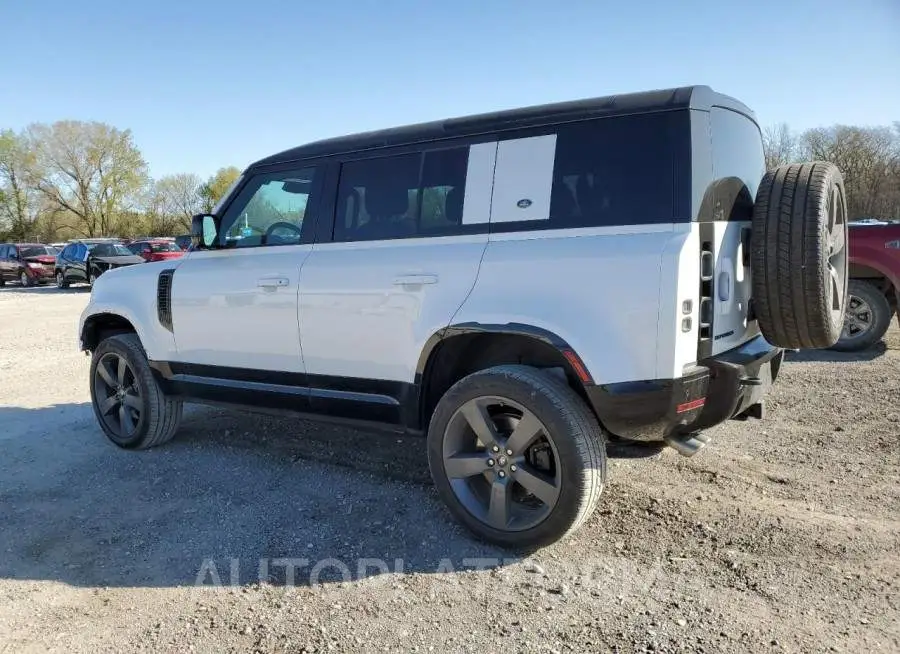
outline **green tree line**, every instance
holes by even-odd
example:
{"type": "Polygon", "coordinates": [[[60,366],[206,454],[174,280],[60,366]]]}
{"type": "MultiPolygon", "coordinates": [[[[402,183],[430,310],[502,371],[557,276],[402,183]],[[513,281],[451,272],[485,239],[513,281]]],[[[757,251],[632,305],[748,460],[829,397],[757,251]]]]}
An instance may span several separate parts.
{"type": "Polygon", "coordinates": [[[60,121],[51,124],[34,124],[18,132],[8,129],[0,130],[0,240],[56,242],[79,237],[155,235],[169,236],[187,233],[192,214],[211,210],[241,172],[235,167],[223,167],[205,181],[194,173],[180,173],[153,179],[149,176],[146,162],[131,133],[100,122],[60,121]]]}

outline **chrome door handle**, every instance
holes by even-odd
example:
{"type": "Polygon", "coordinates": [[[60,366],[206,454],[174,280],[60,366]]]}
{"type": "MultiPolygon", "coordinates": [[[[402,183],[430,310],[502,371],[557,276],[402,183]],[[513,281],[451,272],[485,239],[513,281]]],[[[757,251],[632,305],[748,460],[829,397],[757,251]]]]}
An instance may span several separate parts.
{"type": "Polygon", "coordinates": [[[270,288],[285,287],[289,285],[289,279],[282,277],[273,277],[269,278],[262,278],[257,281],[257,286],[263,288],[270,288]]]}
{"type": "Polygon", "coordinates": [[[438,282],[438,276],[434,274],[410,274],[408,275],[399,275],[394,280],[394,285],[412,285],[435,284],[438,282]]]}

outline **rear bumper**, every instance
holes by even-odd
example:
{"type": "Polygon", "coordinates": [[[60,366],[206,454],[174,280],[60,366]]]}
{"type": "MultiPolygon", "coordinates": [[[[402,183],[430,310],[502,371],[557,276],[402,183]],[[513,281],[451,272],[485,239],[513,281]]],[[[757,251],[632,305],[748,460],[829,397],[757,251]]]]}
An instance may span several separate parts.
{"type": "Polygon", "coordinates": [[[677,379],[639,381],[586,387],[588,398],[605,428],[611,433],[625,439],[644,441],[662,441],[666,436],[705,429],[737,416],[761,401],[778,374],[783,357],[783,350],[770,345],[761,335],[734,349],[703,361],[677,379]]]}

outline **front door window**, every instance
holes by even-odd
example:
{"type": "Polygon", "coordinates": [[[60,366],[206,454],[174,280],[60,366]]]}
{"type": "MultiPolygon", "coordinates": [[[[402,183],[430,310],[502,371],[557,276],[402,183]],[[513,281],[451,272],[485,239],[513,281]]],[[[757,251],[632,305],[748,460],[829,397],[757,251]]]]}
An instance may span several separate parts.
{"type": "Polygon", "coordinates": [[[252,179],[228,209],[222,222],[224,233],[224,246],[229,247],[250,247],[284,245],[294,245],[300,243],[309,209],[309,201],[318,180],[317,169],[311,167],[303,169],[258,175],[252,179]]]}

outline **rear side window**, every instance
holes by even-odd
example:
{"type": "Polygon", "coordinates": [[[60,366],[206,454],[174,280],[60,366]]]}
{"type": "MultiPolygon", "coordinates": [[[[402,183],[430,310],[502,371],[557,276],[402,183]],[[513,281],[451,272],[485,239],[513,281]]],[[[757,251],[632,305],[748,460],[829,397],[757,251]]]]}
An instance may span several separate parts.
{"type": "Polygon", "coordinates": [[[462,230],[462,216],[468,160],[468,146],[347,162],[341,169],[334,234],[334,241],[377,240],[455,234],[462,230]]]}
{"type": "Polygon", "coordinates": [[[492,231],[633,225],[690,221],[689,200],[690,128],[688,111],[680,111],[599,119],[558,126],[546,134],[500,141],[491,220],[492,231]]]}

